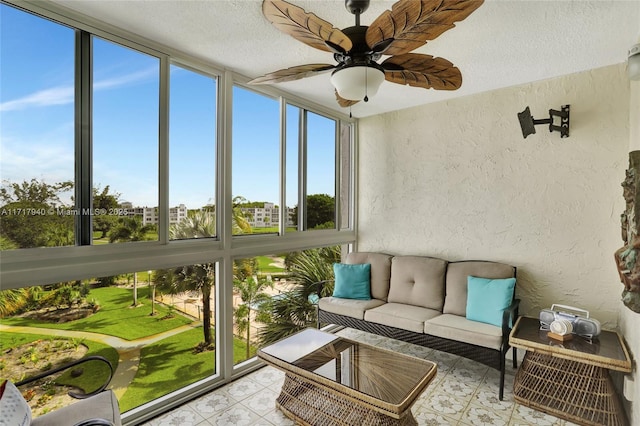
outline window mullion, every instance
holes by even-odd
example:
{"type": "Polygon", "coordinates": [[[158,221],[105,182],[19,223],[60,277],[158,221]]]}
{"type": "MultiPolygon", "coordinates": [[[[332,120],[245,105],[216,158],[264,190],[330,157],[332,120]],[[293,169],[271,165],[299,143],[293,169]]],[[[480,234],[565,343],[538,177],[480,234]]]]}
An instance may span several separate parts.
{"type": "Polygon", "coordinates": [[[75,165],[75,208],[81,213],[75,215],[75,233],[76,245],[92,245],[92,216],[89,212],[92,208],[93,187],[92,178],[92,41],[91,33],[77,30],[75,46],[76,51],[75,106],[75,154],[76,158],[75,165]]]}
{"type": "Polygon", "coordinates": [[[158,170],[159,186],[158,231],[158,235],[160,243],[167,243],[169,239],[170,211],[169,198],[169,101],[170,92],[169,88],[170,82],[170,64],[169,59],[165,56],[160,59],[159,110],[159,166],[158,170]]]}
{"type": "Polygon", "coordinates": [[[298,199],[298,230],[303,231],[307,229],[307,157],[307,111],[304,109],[300,109],[299,118],[299,146],[298,150],[299,154],[299,183],[298,188],[299,192],[298,199]]]}
{"type": "Polygon", "coordinates": [[[284,98],[280,98],[280,180],[279,202],[280,206],[279,213],[279,235],[283,236],[286,232],[288,217],[286,197],[287,192],[286,183],[287,175],[286,171],[287,163],[287,142],[286,138],[287,132],[287,114],[286,116],[287,105],[284,98]]]}

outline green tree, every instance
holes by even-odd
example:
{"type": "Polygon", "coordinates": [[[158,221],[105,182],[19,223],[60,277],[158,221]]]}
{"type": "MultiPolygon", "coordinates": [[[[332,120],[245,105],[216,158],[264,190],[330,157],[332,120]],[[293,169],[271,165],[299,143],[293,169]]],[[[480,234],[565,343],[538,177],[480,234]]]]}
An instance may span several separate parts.
{"type": "MultiPolygon", "coordinates": [[[[121,194],[117,193],[109,194],[110,187],[108,184],[102,191],[99,187],[93,189],[93,209],[101,209],[108,212],[112,212],[119,207],[119,198],[121,194]]],[[[111,214],[101,214],[93,217],[93,230],[101,232],[101,238],[106,238],[111,229],[117,226],[118,216],[111,214]]]]}
{"type": "Polygon", "coordinates": [[[150,239],[148,234],[153,231],[154,227],[150,225],[143,225],[141,216],[126,216],[118,219],[117,225],[109,234],[109,243],[120,242],[125,242],[146,241],[150,239]]]}
{"type": "MultiPolygon", "coordinates": [[[[313,194],[307,196],[306,205],[307,229],[335,229],[335,202],[334,198],[326,194],[313,194]]],[[[296,206],[291,216],[291,218],[296,226],[298,223],[298,206],[296,206]]]]}
{"type": "MultiPolygon", "coordinates": [[[[237,206],[244,208],[264,208],[264,205],[270,202],[265,201],[248,201],[246,200],[237,206]]],[[[277,205],[274,206],[277,207],[277,205]]]]}
{"type": "Polygon", "coordinates": [[[56,206],[63,205],[60,198],[61,193],[73,190],[73,181],[67,181],[49,184],[34,178],[29,181],[25,181],[18,183],[7,181],[3,181],[3,185],[0,189],[0,200],[4,203],[8,203],[24,201],[44,204],[52,206],[56,206]]]}
{"type": "MultiPolygon", "coordinates": [[[[19,183],[4,181],[0,191],[0,201],[3,205],[0,209],[0,237],[13,242],[16,248],[25,248],[70,245],[74,244],[73,230],[74,216],[58,215],[56,209],[65,206],[61,199],[64,193],[73,189],[73,183],[69,181],[50,184],[36,179],[19,183]]],[[[12,246],[8,246],[2,250],[10,249],[12,246]]]]}
{"type": "Polygon", "coordinates": [[[0,210],[0,236],[11,241],[19,248],[48,247],[66,245],[73,245],[74,241],[73,232],[73,216],[67,215],[58,215],[52,210],[52,206],[44,203],[32,201],[18,201],[5,204],[0,210]]]}
{"type": "MultiPolygon", "coordinates": [[[[149,225],[143,225],[141,217],[135,216],[126,216],[118,219],[117,225],[109,234],[109,243],[120,242],[127,242],[144,241],[150,239],[148,235],[154,228],[149,225]]],[[[138,306],[137,287],[138,281],[137,272],[134,272],[133,279],[133,301],[132,306],[138,306]]]]}
{"type": "Polygon", "coordinates": [[[75,244],[75,238],[73,228],[73,219],[71,216],[67,216],[62,220],[65,222],[65,226],[53,226],[47,229],[45,236],[48,246],[69,246],[75,244]]]}
{"type": "MultiPolygon", "coordinates": [[[[264,345],[277,341],[296,332],[316,325],[317,317],[314,300],[317,296],[317,288],[316,283],[333,279],[333,263],[340,262],[340,246],[333,246],[324,248],[310,249],[287,256],[289,278],[292,282],[291,290],[283,294],[278,298],[273,298],[264,304],[263,308],[267,313],[263,321],[265,325],[259,332],[259,341],[264,345]]],[[[333,285],[324,285],[322,297],[332,294],[333,285]]]]}
{"type": "MultiPolygon", "coordinates": [[[[249,277],[244,280],[240,280],[234,279],[234,289],[239,295],[243,303],[239,304],[234,310],[235,324],[240,334],[245,334],[246,342],[246,359],[250,359],[251,334],[250,330],[251,326],[251,311],[255,308],[268,301],[271,297],[264,291],[268,288],[273,288],[273,282],[265,277],[249,277]]],[[[258,321],[263,320],[258,309],[258,321]]]]}
{"type": "Polygon", "coordinates": [[[8,238],[4,237],[5,236],[0,236],[0,250],[10,250],[19,248],[17,244],[8,238]]]}

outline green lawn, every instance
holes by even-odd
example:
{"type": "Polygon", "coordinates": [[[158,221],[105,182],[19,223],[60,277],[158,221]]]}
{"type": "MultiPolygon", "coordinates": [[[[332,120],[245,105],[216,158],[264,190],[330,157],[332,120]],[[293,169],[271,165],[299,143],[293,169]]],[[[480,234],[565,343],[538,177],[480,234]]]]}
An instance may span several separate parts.
{"type": "Polygon", "coordinates": [[[282,273],[286,270],[283,268],[272,265],[274,262],[271,257],[263,256],[256,257],[258,263],[258,267],[261,274],[272,273],[282,273]]]}
{"type": "MultiPolygon", "coordinates": [[[[194,353],[193,348],[199,343],[203,341],[202,328],[199,327],[167,338],[153,344],[145,346],[141,352],[141,359],[137,375],[119,402],[121,411],[124,412],[212,375],[215,374],[215,351],[194,353]]],[[[246,347],[242,339],[234,338],[234,365],[245,360],[246,347]]],[[[251,354],[255,355],[256,349],[252,347],[251,354]]]]}
{"type": "MultiPolygon", "coordinates": [[[[94,232],[93,235],[92,240],[92,244],[95,245],[111,244],[109,241],[109,237],[101,238],[102,233],[100,232],[94,232]]],[[[148,232],[146,235],[146,239],[149,241],[156,241],[158,240],[158,236],[157,232],[148,232]]],[[[113,243],[116,244],[120,244],[123,242],[119,242],[117,243],[113,243]]]]}
{"type": "Polygon", "coordinates": [[[131,288],[108,287],[92,289],[88,297],[97,301],[101,308],[98,312],[86,318],[60,324],[47,322],[24,318],[2,318],[4,324],[67,330],[88,331],[119,337],[128,340],[133,340],[170,330],[193,321],[177,313],[172,319],[161,319],[169,312],[167,307],[158,303],[155,304],[156,315],[151,316],[151,300],[147,299],[148,287],[138,287],[138,302],[144,305],[135,308],[131,307],[133,299],[131,288]]]}
{"type": "MultiPolygon", "coordinates": [[[[122,413],[181,388],[215,373],[215,351],[193,353],[194,346],[203,341],[201,326],[142,347],[139,367],[134,379],[119,402],[122,413]]],[[[178,315],[171,319],[164,320],[160,319],[167,311],[165,307],[156,303],[156,316],[150,317],[150,301],[146,299],[147,288],[139,288],[138,299],[144,306],[131,309],[132,295],[131,289],[112,287],[91,289],[89,297],[98,300],[102,309],[90,317],[62,324],[51,324],[23,318],[2,318],[3,324],[71,330],[90,331],[119,337],[130,340],[166,331],[191,322],[188,318],[178,315]]],[[[10,356],[9,349],[38,339],[59,340],[63,339],[39,334],[7,333],[2,334],[0,341],[0,377],[2,365],[2,357],[10,356]]],[[[87,373],[75,380],[65,375],[60,378],[61,383],[73,383],[84,389],[103,382],[104,369],[92,368],[86,369],[87,373]]],[[[115,349],[110,346],[87,340],[80,341],[90,349],[87,355],[101,355],[107,358],[115,368],[118,364],[118,355],[115,349]]],[[[234,364],[245,360],[246,348],[243,339],[234,338],[234,364]]],[[[255,356],[256,348],[251,347],[251,356],[255,356]]]]}
{"type": "Polygon", "coordinates": [[[202,340],[202,328],[197,328],[162,340],[156,343],[144,347],[141,352],[141,359],[136,376],[119,402],[120,408],[122,412],[129,410],[213,374],[215,370],[215,355],[213,351],[194,354],[192,349],[202,340]]]}

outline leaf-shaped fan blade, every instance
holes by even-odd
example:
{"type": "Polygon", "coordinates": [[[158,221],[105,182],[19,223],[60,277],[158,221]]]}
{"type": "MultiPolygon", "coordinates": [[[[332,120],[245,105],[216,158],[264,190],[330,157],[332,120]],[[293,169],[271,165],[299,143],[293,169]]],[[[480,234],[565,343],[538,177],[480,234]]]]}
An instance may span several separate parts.
{"type": "Polygon", "coordinates": [[[337,51],[343,53],[350,51],[352,47],[352,43],[349,37],[330,23],[320,18],[312,13],[308,13],[301,8],[281,0],[264,0],[263,5],[263,14],[273,25],[281,31],[310,46],[324,51],[331,52],[337,51]],[[325,43],[329,42],[331,47],[325,43]]]}
{"type": "Polygon", "coordinates": [[[349,100],[342,97],[338,94],[337,89],[335,92],[336,100],[340,107],[349,107],[359,102],[358,100],[349,100]]]}
{"type": "Polygon", "coordinates": [[[455,27],[454,23],[465,19],[482,4],[484,0],[400,0],[376,19],[368,28],[366,34],[366,41],[370,48],[385,40],[393,40],[382,53],[386,55],[398,55],[407,53],[423,45],[429,40],[433,40],[447,30],[455,27]]]}
{"type": "Polygon", "coordinates": [[[296,80],[308,77],[334,69],[336,65],[324,64],[307,64],[305,65],[297,66],[272,72],[260,77],[258,77],[248,82],[248,84],[262,84],[277,83],[296,80]]]}
{"type": "Polygon", "coordinates": [[[411,53],[394,56],[386,60],[381,64],[385,71],[385,79],[394,83],[429,89],[432,88],[436,90],[456,90],[462,85],[462,77],[459,69],[446,59],[421,54],[411,53]]]}

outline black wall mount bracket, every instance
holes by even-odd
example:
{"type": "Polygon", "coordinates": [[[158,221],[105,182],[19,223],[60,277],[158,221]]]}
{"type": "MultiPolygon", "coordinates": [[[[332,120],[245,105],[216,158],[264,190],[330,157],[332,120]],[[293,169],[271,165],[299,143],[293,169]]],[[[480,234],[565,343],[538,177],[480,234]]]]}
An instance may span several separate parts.
{"type": "Polygon", "coordinates": [[[549,118],[543,119],[534,119],[531,114],[529,107],[527,106],[524,111],[518,113],[518,117],[524,138],[531,134],[536,134],[535,125],[547,124],[550,132],[556,131],[560,132],[562,138],[569,137],[570,111],[570,105],[563,105],[560,111],[552,109],[549,110],[549,118]],[[559,124],[554,123],[554,118],[559,118],[559,124]]]}

